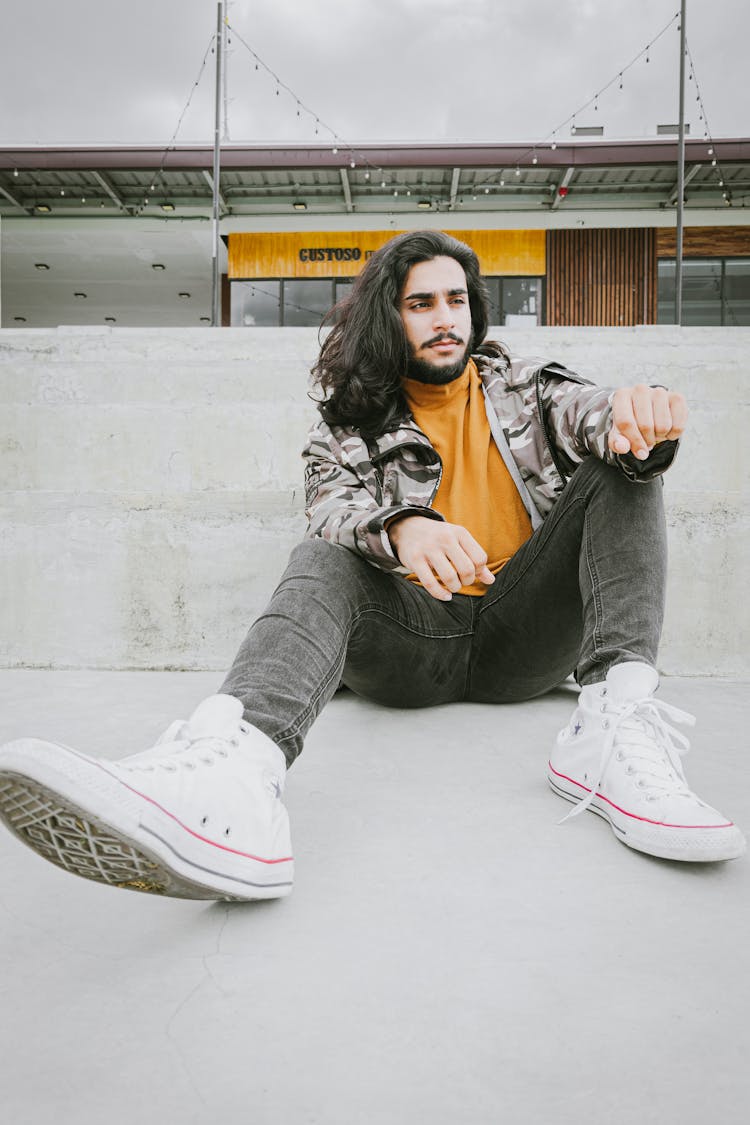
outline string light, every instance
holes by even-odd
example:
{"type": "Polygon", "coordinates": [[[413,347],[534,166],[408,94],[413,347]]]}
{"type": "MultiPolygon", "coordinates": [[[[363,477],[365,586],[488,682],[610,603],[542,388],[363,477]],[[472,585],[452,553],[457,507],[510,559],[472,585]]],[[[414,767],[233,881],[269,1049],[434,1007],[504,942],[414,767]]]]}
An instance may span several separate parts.
{"type": "MultiPolygon", "coordinates": [[[[163,176],[164,168],[169,152],[173,150],[175,140],[180,129],[184,118],[202,78],[209,56],[213,52],[216,36],[212,35],[202,61],[197,78],[194,83],[184,107],[179,117],[177,124],[168,144],[164,150],[161,161],[153,182],[150,187],[151,192],[155,190],[156,185],[163,176]]],[[[137,209],[136,214],[141,215],[145,202],[137,209]]],[[[102,201],[99,206],[105,206],[102,201]]]]}
{"type": "MultiPolygon", "coordinates": [[[[696,100],[699,106],[699,120],[704,122],[704,135],[708,140],[707,155],[711,157],[711,167],[716,170],[719,188],[725,188],[725,174],[717,158],[714,141],[708,123],[708,118],[703,101],[695,65],[693,59],[687,39],[685,54],[688,60],[691,74],[694,78],[696,91],[696,100]]],[[[723,197],[728,206],[732,206],[732,197],[730,191],[723,192],[723,197]]]]}
{"type": "MultiPolygon", "coordinates": [[[[598,110],[598,101],[608,90],[616,84],[622,89],[624,75],[644,57],[649,61],[651,48],[666,34],[679,19],[679,12],[674,14],[668,22],[651,41],[634,56],[627,65],[619,69],[612,78],[604,85],[586,102],[580,106],[563,121],[558,124],[540,143],[549,143],[552,150],[557,148],[556,137],[569,125],[571,134],[576,134],[576,118],[592,106],[598,110]]],[[[539,142],[522,153],[518,162],[520,166],[528,157],[533,155],[539,142]]],[[[481,182],[478,186],[482,187],[485,182],[494,182],[496,172],[489,180],[481,182]]],[[[520,175],[520,171],[517,166],[516,175],[520,175]]]]}

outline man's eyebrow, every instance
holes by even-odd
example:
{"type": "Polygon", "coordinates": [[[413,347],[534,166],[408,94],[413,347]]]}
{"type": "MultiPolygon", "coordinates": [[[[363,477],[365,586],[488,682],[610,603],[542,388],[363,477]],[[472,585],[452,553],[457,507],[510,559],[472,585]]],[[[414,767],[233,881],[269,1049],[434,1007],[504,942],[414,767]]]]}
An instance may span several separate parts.
{"type": "MultiPolygon", "coordinates": [[[[436,296],[436,292],[415,292],[404,296],[403,301],[418,300],[431,300],[436,296]]],[[[448,296],[467,295],[467,291],[465,288],[457,287],[447,291],[448,296]]]]}

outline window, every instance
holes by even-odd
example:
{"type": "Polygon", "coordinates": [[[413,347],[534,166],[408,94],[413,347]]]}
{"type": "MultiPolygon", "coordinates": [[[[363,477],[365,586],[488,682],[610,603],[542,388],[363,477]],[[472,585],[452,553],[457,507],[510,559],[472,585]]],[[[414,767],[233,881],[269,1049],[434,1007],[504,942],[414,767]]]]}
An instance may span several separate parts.
{"type": "Polygon", "coordinates": [[[524,324],[541,324],[541,278],[517,278],[485,277],[490,303],[490,326],[518,326],[524,324]]]}
{"type": "Polygon", "coordinates": [[[260,281],[232,281],[231,286],[231,325],[251,327],[258,326],[278,326],[280,322],[280,282],[271,280],[260,281]]]}
{"type": "Polygon", "coordinates": [[[724,291],[725,324],[733,326],[750,326],[750,259],[725,260],[724,291]]]}
{"type": "Polygon", "coordinates": [[[332,281],[325,279],[290,279],[283,281],[283,318],[282,322],[284,326],[319,326],[324,316],[330,309],[333,303],[333,290],[332,281]]]}
{"type": "MultiPolygon", "coordinates": [[[[695,326],[750,326],[750,259],[715,259],[687,259],[683,261],[682,324],[695,326]]],[[[657,324],[673,324],[675,315],[675,260],[667,259],[658,262],[658,303],[657,324]]]]}
{"type": "MultiPolygon", "coordinates": [[[[235,280],[231,281],[231,326],[307,326],[318,327],[328,311],[350,294],[354,281],[351,277],[334,279],[285,279],[235,280]]],[[[529,277],[485,277],[490,301],[490,324],[494,326],[515,326],[541,323],[542,301],[542,279],[529,277]]]]}

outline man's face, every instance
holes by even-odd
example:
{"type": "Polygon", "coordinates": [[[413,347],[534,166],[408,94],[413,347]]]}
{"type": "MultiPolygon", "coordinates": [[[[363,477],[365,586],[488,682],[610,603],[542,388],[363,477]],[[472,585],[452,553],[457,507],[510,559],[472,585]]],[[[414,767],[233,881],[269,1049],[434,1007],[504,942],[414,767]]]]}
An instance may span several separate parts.
{"type": "Polygon", "coordinates": [[[398,306],[410,351],[409,376],[427,383],[446,384],[459,376],[467,363],[472,331],[471,317],[465,273],[461,265],[452,257],[441,256],[413,265],[407,275],[398,306]]]}

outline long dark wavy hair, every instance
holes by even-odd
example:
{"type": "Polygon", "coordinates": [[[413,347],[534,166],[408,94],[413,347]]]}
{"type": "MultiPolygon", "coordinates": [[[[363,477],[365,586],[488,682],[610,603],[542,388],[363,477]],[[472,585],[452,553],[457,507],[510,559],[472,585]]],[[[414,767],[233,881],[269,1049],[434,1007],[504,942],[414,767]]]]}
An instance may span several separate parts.
{"type": "MultiPolygon", "coordinates": [[[[324,397],[316,400],[322,417],[328,424],[357,429],[366,437],[376,437],[396,427],[408,412],[401,381],[408,370],[410,352],[397,304],[412,265],[441,256],[453,257],[463,268],[466,276],[472,326],[470,350],[476,352],[484,340],[488,328],[489,312],[487,290],[481,277],[477,256],[469,246],[440,231],[427,230],[404,233],[392,239],[373,254],[356,280],[349,296],[332,309],[322,323],[334,325],[322,345],[318,359],[312,370],[314,384],[322,390],[324,397]]],[[[494,354],[491,344],[487,346],[488,354],[494,354]]]]}

